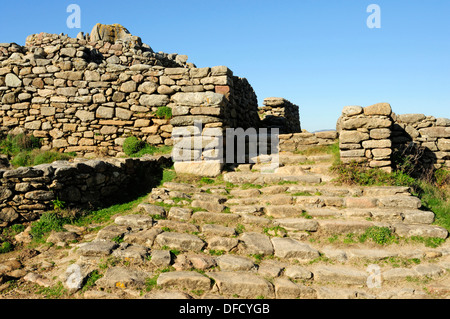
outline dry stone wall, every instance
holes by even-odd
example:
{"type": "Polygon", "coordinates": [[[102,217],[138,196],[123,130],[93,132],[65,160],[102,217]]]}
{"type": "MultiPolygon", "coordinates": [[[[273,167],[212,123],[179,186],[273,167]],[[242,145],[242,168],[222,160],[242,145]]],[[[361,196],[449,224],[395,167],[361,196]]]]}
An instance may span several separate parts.
{"type": "Polygon", "coordinates": [[[271,97],[264,99],[264,106],[259,108],[259,113],[262,120],[261,126],[269,128],[278,128],[281,134],[294,133],[301,133],[301,126],[298,106],[283,98],[277,98],[271,97]]]}
{"type": "Polygon", "coordinates": [[[125,159],[111,158],[103,160],[94,160],[80,159],[74,162],[62,161],[30,167],[23,167],[12,170],[0,170],[0,227],[4,227],[14,223],[36,220],[44,211],[54,210],[54,200],[63,201],[65,207],[86,208],[103,207],[125,200],[129,200],[137,195],[147,193],[158,184],[162,177],[163,167],[173,164],[170,158],[161,156],[162,157],[145,157],[138,159],[125,159]]]}
{"type": "Polygon", "coordinates": [[[266,128],[279,127],[282,133],[301,133],[298,106],[282,98],[269,98],[265,100],[264,121],[260,120],[257,97],[252,87],[246,79],[237,76],[225,66],[197,68],[194,64],[187,62],[188,56],[160,52],[156,53],[138,37],[132,35],[120,25],[103,25],[97,24],[90,35],[79,34],[75,39],[62,35],[42,33],[29,36],[24,47],[13,43],[0,45],[0,134],[5,135],[25,132],[40,138],[44,149],[52,149],[62,152],[75,152],[80,156],[90,157],[107,156],[117,157],[124,156],[122,146],[127,136],[133,135],[153,145],[172,145],[183,140],[180,149],[191,143],[188,155],[185,151],[182,156],[189,159],[175,166],[179,172],[208,174],[216,175],[223,165],[216,162],[200,166],[192,161],[223,161],[225,147],[227,128],[266,128]],[[162,107],[171,108],[172,118],[157,116],[162,107]],[[201,128],[195,127],[196,123],[201,123],[201,128]],[[198,166],[200,170],[192,170],[198,166]]]}
{"type": "Polygon", "coordinates": [[[370,167],[379,167],[387,171],[391,171],[393,167],[393,153],[412,155],[417,157],[417,163],[422,169],[431,168],[450,167],[450,119],[444,118],[437,118],[420,114],[406,114],[398,115],[392,112],[391,106],[386,103],[380,103],[368,107],[350,106],[345,107],[337,125],[337,129],[339,133],[341,156],[341,160],[346,163],[353,161],[365,163],[370,167]]]}
{"type": "Polygon", "coordinates": [[[339,133],[341,159],[345,164],[354,161],[360,163],[364,163],[373,168],[378,167],[387,171],[392,171],[392,149],[391,132],[393,121],[391,117],[392,111],[391,106],[386,103],[380,103],[368,107],[354,106],[348,106],[344,108],[341,118],[338,121],[337,129],[339,133]]]}
{"type": "Polygon", "coordinates": [[[247,80],[237,77],[227,67],[197,68],[191,63],[187,63],[187,57],[174,54],[156,53],[148,46],[134,43],[97,41],[91,43],[88,37],[69,38],[65,36],[42,33],[28,37],[25,48],[15,44],[0,44],[0,99],[1,131],[5,134],[26,131],[42,139],[44,149],[56,149],[62,152],[76,152],[80,155],[94,155],[121,156],[123,140],[132,134],[154,145],[172,145],[172,126],[170,119],[158,118],[155,114],[159,107],[173,108],[173,115],[179,117],[175,125],[186,126],[181,117],[204,116],[219,119],[213,123],[210,118],[204,124],[233,127],[241,124],[254,125],[258,119],[256,95],[247,80]],[[205,104],[186,101],[187,97],[201,93],[212,93],[227,97],[219,108],[212,108],[205,104]],[[193,106],[186,114],[186,108],[193,106]]]}
{"type": "Polygon", "coordinates": [[[338,138],[338,131],[324,131],[312,133],[306,131],[301,133],[280,134],[279,137],[280,138],[279,149],[282,152],[291,152],[302,151],[313,146],[331,145],[335,143],[338,138]]]}
{"type": "Polygon", "coordinates": [[[436,168],[443,167],[450,167],[450,119],[444,118],[436,118],[432,116],[427,116],[423,114],[400,114],[402,115],[392,114],[394,122],[392,136],[393,147],[399,151],[412,152],[418,152],[421,157],[420,162],[426,167],[434,166],[436,168]]]}

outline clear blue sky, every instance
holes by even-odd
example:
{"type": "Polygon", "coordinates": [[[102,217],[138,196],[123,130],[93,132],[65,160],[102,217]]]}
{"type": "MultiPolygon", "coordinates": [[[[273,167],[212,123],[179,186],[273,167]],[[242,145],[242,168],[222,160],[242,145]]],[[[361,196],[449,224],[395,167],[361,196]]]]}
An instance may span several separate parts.
{"type": "Polygon", "coordinates": [[[365,106],[380,102],[390,102],[395,113],[422,113],[439,117],[450,117],[450,0],[283,0],[149,0],[143,1],[93,0],[21,0],[17,1],[1,1],[0,42],[15,42],[23,45],[27,35],[40,32],[65,33],[74,36],[80,31],[88,33],[97,22],[106,24],[119,23],[127,27],[132,34],[139,36],[156,51],[184,54],[199,67],[226,65],[237,75],[248,79],[254,88],[260,105],[265,97],[283,97],[300,106],[301,127],[311,131],[333,128],[345,105],[365,106]],[[69,29],[66,24],[68,5],[73,3],[81,6],[81,29],[69,29]],[[370,14],[366,10],[371,3],[381,7],[381,29],[368,29],[366,22],[370,14]]]}

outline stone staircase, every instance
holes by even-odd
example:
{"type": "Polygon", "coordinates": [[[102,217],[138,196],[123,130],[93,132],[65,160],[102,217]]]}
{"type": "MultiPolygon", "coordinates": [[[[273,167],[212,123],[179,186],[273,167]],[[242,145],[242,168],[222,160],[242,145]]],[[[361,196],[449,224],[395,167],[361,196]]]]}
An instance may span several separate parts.
{"type": "MultiPolygon", "coordinates": [[[[238,165],[218,178],[191,182],[167,182],[152,191],[145,202],[139,205],[134,213],[116,216],[111,223],[94,232],[80,233],[80,242],[58,252],[63,256],[45,272],[31,272],[23,280],[30,283],[42,282],[48,286],[60,281],[73,290],[79,298],[182,299],[253,298],[280,299],[333,299],[449,298],[450,294],[450,246],[447,241],[435,248],[428,247],[417,238],[448,238],[447,230],[434,224],[434,213],[422,209],[420,200],[412,195],[408,187],[352,187],[334,184],[328,169],[332,160],[330,155],[305,156],[292,154],[279,154],[279,168],[268,174],[266,165],[271,159],[267,157],[258,159],[257,163],[238,165]],[[103,276],[89,289],[80,293],[75,284],[99,268],[103,276]],[[379,243],[369,238],[371,233],[378,237],[379,243]]],[[[49,249],[27,262],[36,265],[52,256],[49,249]]]]}

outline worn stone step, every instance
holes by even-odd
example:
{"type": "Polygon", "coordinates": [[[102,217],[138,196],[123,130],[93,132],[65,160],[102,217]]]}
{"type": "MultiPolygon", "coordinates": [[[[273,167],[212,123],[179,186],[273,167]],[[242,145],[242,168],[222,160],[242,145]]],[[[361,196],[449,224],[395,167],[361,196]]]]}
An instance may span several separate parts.
{"type": "Polygon", "coordinates": [[[329,206],[336,207],[359,208],[373,208],[377,207],[384,208],[396,208],[419,209],[421,206],[421,200],[413,196],[397,195],[395,196],[373,197],[366,196],[356,197],[317,196],[296,196],[296,204],[320,207],[329,206]]]}
{"type": "Polygon", "coordinates": [[[237,204],[239,205],[232,205],[228,206],[228,207],[232,213],[236,214],[241,215],[241,216],[250,214],[251,215],[260,216],[264,214],[264,210],[265,206],[263,205],[249,204],[251,205],[241,205],[237,204]]]}
{"type": "Polygon", "coordinates": [[[119,267],[114,267],[108,269],[103,277],[96,282],[96,286],[107,289],[115,288],[119,288],[123,289],[128,288],[140,288],[142,289],[145,285],[145,281],[149,274],[145,272],[137,270],[127,268],[119,267]]]}
{"type": "Polygon", "coordinates": [[[202,200],[193,200],[191,204],[192,207],[200,208],[210,212],[219,213],[223,212],[224,211],[226,207],[223,205],[212,201],[202,200]]]}
{"type": "Polygon", "coordinates": [[[270,298],[275,298],[274,286],[267,280],[256,274],[245,272],[237,272],[221,271],[219,272],[208,272],[207,275],[215,280],[215,286],[220,294],[227,296],[238,296],[241,298],[255,298],[259,297],[270,298]]]}
{"type": "Polygon", "coordinates": [[[155,243],[162,247],[167,246],[174,249],[178,249],[184,251],[184,250],[191,251],[201,251],[205,247],[206,243],[198,237],[194,235],[184,233],[170,232],[164,232],[156,236],[155,243]]]}
{"type": "Polygon", "coordinates": [[[239,238],[241,243],[240,250],[244,253],[248,255],[273,255],[274,251],[273,245],[269,237],[264,234],[260,233],[252,232],[244,232],[239,238]]]}
{"type": "Polygon", "coordinates": [[[317,186],[307,185],[291,185],[286,187],[285,192],[290,192],[288,193],[295,194],[314,195],[319,196],[317,195],[330,196],[363,196],[363,189],[358,187],[344,187],[324,185],[317,186]]]}
{"type": "Polygon", "coordinates": [[[255,165],[275,162],[284,165],[294,164],[298,165],[303,163],[320,162],[330,162],[334,159],[333,155],[329,154],[305,155],[301,155],[289,153],[282,152],[277,154],[269,155],[262,155],[251,157],[250,160],[253,168],[255,165]]]}
{"type": "Polygon", "coordinates": [[[370,246],[361,243],[354,247],[356,245],[354,244],[347,248],[341,245],[336,246],[332,244],[319,248],[321,253],[328,258],[344,263],[348,261],[359,260],[368,261],[366,260],[378,261],[388,259],[392,257],[396,257],[408,259],[431,260],[442,263],[444,268],[449,265],[446,259],[448,255],[448,248],[442,247],[434,248],[422,247],[415,245],[405,246],[391,245],[377,246],[370,246]]]}
{"type": "Polygon", "coordinates": [[[376,226],[379,227],[386,227],[391,229],[393,233],[397,234],[398,236],[407,238],[415,236],[424,237],[432,237],[446,239],[448,236],[448,231],[444,228],[439,226],[431,225],[396,223],[380,222],[361,220],[350,220],[328,219],[319,219],[318,222],[319,226],[317,232],[322,235],[349,234],[347,233],[361,234],[365,232],[368,228],[376,226]]]}
{"type": "Polygon", "coordinates": [[[157,285],[163,288],[178,289],[182,290],[187,289],[188,291],[197,290],[210,291],[212,284],[211,279],[197,272],[193,271],[179,271],[175,272],[168,272],[160,274],[157,280],[157,285]]]}
{"type": "Polygon", "coordinates": [[[359,219],[370,220],[376,222],[388,222],[392,223],[401,222],[407,224],[423,224],[428,225],[433,223],[435,219],[435,215],[434,212],[415,209],[391,208],[383,209],[385,208],[360,208],[362,209],[354,208],[350,209],[348,208],[340,209],[336,207],[331,207],[315,208],[303,207],[304,211],[310,216],[314,218],[325,218],[354,219],[359,219]]]}
{"type": "Polygon", "coordinates": [[[118,245],[114,242],[112,242],[108,240],[97,240],[90,242],[81,244],[78,249],[78,251],[82,256],[93,257],[103,257],[108,256],[112,253],[114,249],[118,248],[118,245]]]}
{"type": "Polygon", "coordinates": [[[318,184],[322,182],[322,176],[315,174],[308,174],[297,176],[287,175],[271,174],[251,173],[233,172],[223,174],[224,181],[236,184],[256,184],[258,185],[271,184],[283,182],[294,182],[314,184],[318,184]]]}
{"type": "Polygon", "coordinates": [[[283,153],[280,153],[278,157],[279,157],[279,161],[280,163],[285,165],[292,164],[298,164],[308,162],[315,162],[332,161],[333,159],[333,155],[328,154],[312,155],[299,155],[283,153]]]}
{"type": "Polygon", "coordinates": [[[387,270],[381,270],[381,277],[384,282],[393,282],[404,281],[419,278],[436,278],[442,276],[446,271],[443,267],[433,264],[423,264],[410,268],[394,268],[387,270]]]}
{"type": "MultiPolygon", "coordinates": [[[[332,165],[331,163],[311,164],[306,165],[298,164],[285,164],[279,163],[279,165],[271,168],[274,174],[289,175],[304,175],[309,173],[322,174],[326,175],[330,174],[330,169],[332,165]]],[[[264,164],[255,164],[251,167],[251,171],[256,172],[254,171],[265,172],[269,172],[268,166],[264,164]]]]}
{"type": "Polygon", "coordinates": [[[314,288],[316,292],[317,299],[390,299],[424,299],[431,298],[422,290],[411,288],[392,288],[382,287],[382,289],[374,289],[354,287],[343,287],[321,286],[315,286],[314,288]]]}
{"type": "Polygon", "coordinates": [[[366,285],[369,273],[365,271],[350,267],[338,266],[324,265],[320,265],[322,266],[315,267],[312,271],[314,275],[314,282],[317,283],[337,284],[344,285],[353,285],[362,286],[366,285]]]}
{"type": "Polygon", "coordinates": [[[205,191],[200,188],[196,187],[193,185],[185,183],[165,182],[163,185],[163,187],[171,190],[178,191],[186,193],[199,193],[205,191]]]}
{"type": "Polygon", "coordinates": [[[361,220],[332,220],[318,220],[319,227],[318,232],[323,235],[348,234],[348,233],[361,234],[365,232],[369,228],[379,224],[369,221],[361,220]]]}
{"type": "MultiPolygon", "coordinates": [[[[314,208],[348,208],[349,210],[360,210],[363,214],[370,215],[370,210],[378,210],[379,215],[384,210],[387,214],[396,211],[397,217],[392,216],[395,219],[403,220],[403,212],[409,211],[405,215],[407,219],[410,219],[412,223],[418,222],[414,220],[422,218],[429,219],[433,216],[424,212],[420,218],[419,209],[421,206],[421,202],[417,197],[400,195],[394,196],[385,196],[383,201],[377,197],[370,197],[366,196],[358,197],[330,196],[317,195],[313,196],[308,193],[302,192],[271,194],[258,195],[255,191],[251,197],[241,197],[228,199],[224,205],[237,205],[241,206],[252,205],[259,205],[263,206],[274,205],[294,205],[302,207],[303,209],[314,208]]],[[[212,202],[207,202],[210,204],[204,204],[203,209],[207,206],[219,205],[212,202]]],[[[200,204],[203,201],[193,201],[200,204]]]]}
{"type": "Polygon", "coordinates": [[[254,264],[253,260],[247,257],[229,254],[225,254],[227,255],[223,255],[216,258],[217,264],[219,267],[221,271],[249,271],[256,270],[255,264],[254,264]]]}
{"type": "Polygon", "coordinates": [[[287,230],[302,231],[309,231],[314,232],[318,230],[319,224],[316,220],[301,218],[285,218],[283,219],[274,219],[273,222],[274,225],[283,227],[287,230]]]}
{"type": "Polygon", "coordinates": [[[297,218],[301,217],[304,212],[303,208],[298,206],[290,205],[271,205],[265,207],[265,211],[266,215],[275,218],[297,218]]]}
{"type": "Polygon", "coordinates": [[[402,237],[411,237],[415,236],[424,237],[432,237],[445,239],[449,236],[448,230],[444,228],[439,226],[431,225],[426,225],[404,224],[400,224],[398,223],[393,225],[395,229],[396,234],[402,237]]]}
{"type": "Polygon", "coordinates": [[[240,215],[231,213],[223,213],[207,212],[201,211],[199,212],[195,212],[191,217],[191,221],[195,222],[214,223],[232,223],[237,222],[241,219],[240,215]]]}
{"type": "Polygon", "coordinates": [[[275,294],[277,299],[317,299],[317,294],[316,290],[310,287],[299,284],[294,282],[287,278],[275,278],[274,283],[275,294]]]}
{"type": "MultiPolygon", "coordinates": [[[[344,186],[322,185],[318,186],[304,185],[292,185],[286,187],[283,192],[298,193],[309,193],[310,195],[337,196],[360,197],[364,196],[375,197],[385,196],[402,195],[411,195],[410,187],[396,186],[380,186],[366,187],[344,186]]],[[[261,191],[264,193],[263,188],[261,191]]]]}
{"type": "Polygon", "coordinates": [[[274,237],[271,239],[274,249],[274,256],[277,257],[293,260],[304,261],[312,260],[317,258],[320,256],[319,251],[313,248],[307,244],[303,243],[291,238],[274,237]]]}

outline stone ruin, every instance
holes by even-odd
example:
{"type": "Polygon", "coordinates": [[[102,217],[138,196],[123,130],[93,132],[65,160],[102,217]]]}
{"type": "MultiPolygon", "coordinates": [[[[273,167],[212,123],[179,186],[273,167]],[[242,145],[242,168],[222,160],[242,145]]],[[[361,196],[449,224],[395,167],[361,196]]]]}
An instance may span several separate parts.
{"type": "Polygon", "coordinates": [[[443,167],[450,167],[450,118],[437,118],[420,114],[406,114],[398,115],[393,113],[390,103],[379,103],[367,107],[355,106],[348,106],[343,109],[342,116],[338,119],[337,128],[339,135],[341,160],[345,163],[353,161],[364,164],[372,168],[377,167],[389,172],[393,171],[394,161],[393,157],[394,151],[415,157],[416,164],[422,169],[437,169],[443,167]]]}
{"type": "MultiPolygon", "coordinates": [[[[194,122],[201,121],[205,129],[213,129],[222,137],[227,128],[278,128],[283,133],[301,133],[297,106],[284,99],[271,98],[265,100],[265,107],[259,108],[255,92],[247,80],[237,76],[226,66],[198,68],[184,55],[155,52],[121,25],[107,25],[97,24],[89,35],[79,34],[75,39],[62,35],[42,33],[28,36],[24,47],[11,43],[0,44],[0,97],[1,111],[0,130],[2,134],[26,132],[42,139],[44,149],[52,149],[62,152],[75,152],[80,156],[89,157],[108,156],[117,157],[124,156],[122,145],[126,137],[133,135],[155,146],[173,144],[172,133],[179,128],[186,128],[192,132],[194,122]],[[161,107],[170,107],[174,118],[158,118],[155,113],[161,107]]],[[[209,159],[208,147],[204,145],[193,151],[203,159],[209,159]]],[[[178,164],[176,170],[196,173],[190,169],[197,163],[178,164]]],[[[217,176],[223,166],[216,163],[213,174],[217,176]]],[[[206,169],[211,170],[210,164],[206,169]]]]}
{"type": "MultiPolygon", "coordinates": [[[[137,184],[135,176],[150,174],[159,164],[136,161],[123,161],[122,145],[128,136],[135,136],[152,145],[187,145],[189,151],[180,162],[175,159],[175,168],[178,173],[188,173],[206,176],[216,176],[222,172],[226,155],[215,150],[226,149],[227,129],[277,129],[279,141],[276,152],[296,152],[315,145],[331,145],[339,138],[342,162],[356,161],[391,172],[393,165],[393,153],[395,149],[416,146],[425,150],[421,163],[434,167],[450,167],[450,120],[417,114],[395,115],[388,103],[382,103],[366,107],[346,106],[335,131],[311,133],[301,129],[298,106],[282,98],[265,98],[263,107],[258,107],[257,96],[247,79],[237,76],[227,66],[218,66],[198,68],[184,55],[156,52],[122,26],[97,24],[89,35],[79,34],[75,39],[62,35],[42,33],[29,36],[24,47],[14,43],[0,43],[0,135],[25,132],[41,139],[43,149],[77,153],[79,162],[0,172],[2,179],[0,194],[3,218],[16,218],[19,212],[26,220],[44,211],[56,196],[79,205],[84,197],[106,201],[108,196],[115,196],[120,183],[137,184]],[[171,108],[173,118],[159,118],[156,113],[160,107],[171,108]],[[83,163],[82,158],[111,158],[106,161],[83,163]],[[103,189],[105,193],[95,193],[94,189],[103,189]],[[73,192],[63,191],[69,187],[73,192]]],[[[246,162],[251,158],[243,156],[246,162]]]]}

